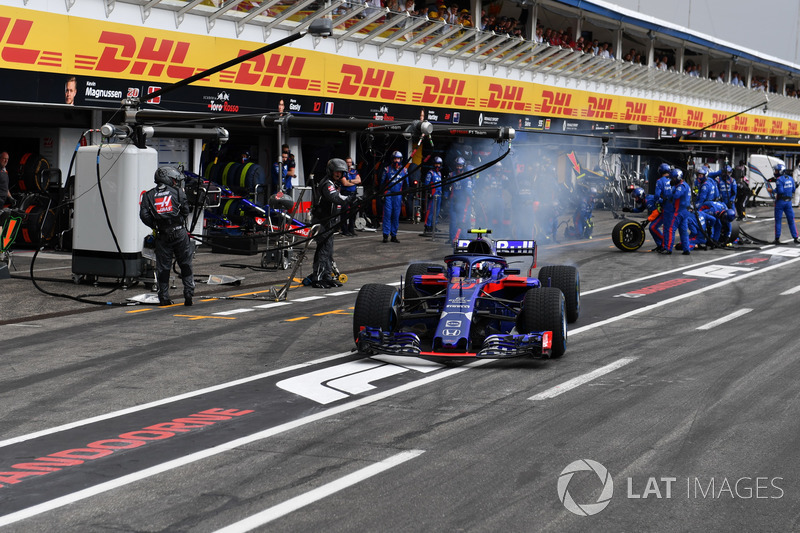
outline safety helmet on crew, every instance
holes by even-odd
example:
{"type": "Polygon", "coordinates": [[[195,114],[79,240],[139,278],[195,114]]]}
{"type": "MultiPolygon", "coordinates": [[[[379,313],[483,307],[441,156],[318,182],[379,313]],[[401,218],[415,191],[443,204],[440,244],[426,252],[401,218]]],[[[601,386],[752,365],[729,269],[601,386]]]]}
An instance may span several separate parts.
{"type": "Polygon", "coordinates": [[[633,198],[638,199],[640,199],[644,197],[645,193],[644,189],[640,187],[636,187],[635,189],[634,187],[632,194],[633,198]]]}
{"type": "Polygon", "coordinates": [[[682,180],[683,178],[683,173],[680,169],[674,168],[670,170],[670,177],[671,179],[682,180]]]}
{"type": "Polygon", "coordinates": [[[332,177],[334,172],[347,172],[348,168],[346,162],[339,158],[333,158],[328,161],[326,168],[327,174],[332,177]]]}
{"type": "Polygon", "coordinates": [[[458,157],[455,162],[455,165],[458,167],[462,167],[464,166],[466,162],[464,158],[462,157],[458,157]]]}
{"type": "Polygon", "coordinates": [[[700,176],[706,177],[708,173],[708,170],[704,167],[701,166],[696,169],[696,173],[699,177],[700,176]]]}
{"type": "Polygon", "coordinates": [[[402,159],[403,157],[402,153],[399,151],[395,151],[393,154],[393,158],[397,159],[398,158],[402,159]]]}
{"type": "Polygon", "coordinates": [[[776,177],[784,174],[786,168],[784,164],[778,163],[773,167],[774,173],[776,177]]]}
{"type": "Polygon", "coordinates": [[[730,174],[732,171],[732,167],[730,165],[726,165],[724,168],[724,170],[726,174],[730,174]]]}
{"type": "Polygon", "coordinates": [[[729,222],[733,221],[736,217],[736,212],[731,208],[730,208],[726,210],[724,214],[728,222],[729,222]]]}
{"type": "Polygon", "coordinates": [[[659,167],[658,169],[659,173],[663,175],[669,173],[671,169],[670,165],[666,163],[662,163],[659,167]]]}
{"type": "Polygon", "coordinates": [[[175,187],[174,186],[182,179],[182,174],[174,167],[170,166],[164,166],[157,169],[154,175],[154,182],[157,184],[161,184],[175,187]]]}
{"type": "Polygon", "coordinates": [[[434,165],[442,165],[443,161],[442,158],[437,156],[437,157],[434,158],[434,165]]]}

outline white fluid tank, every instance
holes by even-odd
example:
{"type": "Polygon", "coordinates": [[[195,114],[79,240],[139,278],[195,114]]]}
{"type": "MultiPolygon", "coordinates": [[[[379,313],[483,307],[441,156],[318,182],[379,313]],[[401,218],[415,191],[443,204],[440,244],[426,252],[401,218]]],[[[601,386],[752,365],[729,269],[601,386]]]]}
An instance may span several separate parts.
{"type": "Polygon", "coordinates": [[[131,144],[102,145],[98,158],[98,146],[79,147],[76,162],[73,226],[73,247],[72,268],[73,274],[115,277],[136,277],[141,275],[143,240],[152,231],[139,220],[139,207],[141,195],[154,186],[153,176],[158,166],[158,152],[152,148],[140,149],[131,144]],[[119,251],[107,223],[101,196],[101,186],[108,214],[108,218],[119,245],[119,251]],[[97,171],[98,159],[100,171],[100,186],[98,186],[97,171]]]}

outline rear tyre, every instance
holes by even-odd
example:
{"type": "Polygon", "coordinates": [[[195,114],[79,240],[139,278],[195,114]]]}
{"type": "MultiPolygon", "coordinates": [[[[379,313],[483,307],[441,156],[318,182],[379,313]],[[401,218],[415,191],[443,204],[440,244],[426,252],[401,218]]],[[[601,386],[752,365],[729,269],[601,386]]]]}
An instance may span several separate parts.
{"type": "Polygon", "coordinates": [[[544,331],[552,331],[552,337],[551,358],[559,358],[565,353],[567,340],[567,325],[564,295],[560,290],[550,287],[541,287],[528,290],[524,296],[522,308],[517,320],[517,330],[521,333],[526,333],[544,331]]]}
{"type": "Polygon", "coordinates": [[[353,331],[354,339],[358,338],[361,327],[367,327],[380,328],[385,332],[393,331],[397,324],[397,307],[400,302],[399,291],[395,287],[379,284],[367,284],[361,288],[356,300],[353,316],[353,331]]]}
{"type": "Polygon", "coordinates": [[[546,266],[541,268],[538,274],[538,278],[542,287],[554,287],[560,289],[564,296],[566,308],[566,315],[568,323],[573,323],[578,320],[580,313],[580,281],[578,268],[570,266],[546,266]]]}
{"type": "Polygon", "coordinates": [[[617,248],[623,251],[630,252],[638,250],[645,243],[645,234],[644,229],[638,222],[625,220],[618,223],[612,231],[612,241],[617,248]]]}
{"type": "Polygon", "coordinates": [[[408,266],[405,276],[403,294],[405,298],[417,298],[421,296],[414,287],[413,282],[413,276],[427,274],[429,267],[438,267],[441,265],[428,263],[413,263],[408,266]]]}

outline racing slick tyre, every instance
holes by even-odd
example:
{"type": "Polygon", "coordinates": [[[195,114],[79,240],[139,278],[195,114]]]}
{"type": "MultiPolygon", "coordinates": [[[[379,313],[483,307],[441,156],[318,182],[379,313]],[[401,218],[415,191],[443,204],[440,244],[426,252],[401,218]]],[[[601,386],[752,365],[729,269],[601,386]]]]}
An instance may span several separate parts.
{"type": "Polygon", "coordinates": [[[732,221],[731,224],[731,233],[729,239],[726,241],[729,243],[733,243],[739,238],[740,234],[740,226],[738,221],[732,221]]]}
{"type": "Polygon", "coordinates": [[[630,252],[638,250],[645,243],[645,232],[640,223],[628,220],[623,220],[618,223],[612,231],[612,240],[615,246],[619,249],[626,252],[630,252]]]}
{"type": "Polygon", "coordinates": [[[357,340],[361,327],[381,328],[385,332],[393,331],[397,321],[397,307],[401,301],[398,289],[389,285],[377,284],[366,284],[360,290],[356,300],[353,315],[353,331],[354,339],[357,340]]]}
{"type": "Polygon", "coordinates": [[[551,358],[559,358],[565,353],[567,341],[567,326],[565,300],[562,292],[555,287],[541,287],[528,290],[525,294],[521,310],[517,320],[517,330],[521,333],[526,333],[544,331],[552,331],[552,337],[551,358]]]}
{"type": "Polygon", "coordinates": [[[543,266],[538,273],[538,278],[542,287],[554,287],[560,289],[564,296],[566,308],[567,323],[573,323],[578,320],[580,313],[580,282],[579,273],[576,267],[568,266],[543,266]]]}
{"type": "Polygon", "coordinates": [[[429,267],[438,267],[441,265],[430,263],[413,263],[408,266],[404,279],[404,287],[403,292],[404,298],[417,298],[421,296],[414,287],[413,282],[413,276],[427,274],[429,267]]]}

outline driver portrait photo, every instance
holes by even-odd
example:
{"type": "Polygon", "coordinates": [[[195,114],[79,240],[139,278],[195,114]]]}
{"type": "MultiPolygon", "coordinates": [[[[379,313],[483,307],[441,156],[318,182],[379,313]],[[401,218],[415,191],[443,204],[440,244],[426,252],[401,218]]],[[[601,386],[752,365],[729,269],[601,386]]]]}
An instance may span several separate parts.
{"type": "Polygon", "coordinates": [[[74,105],[74,100],[77,93],[77,82],[75,76],[70,76],[67,80],[65,84],[65,103],[68,105],[74,105]]]}

